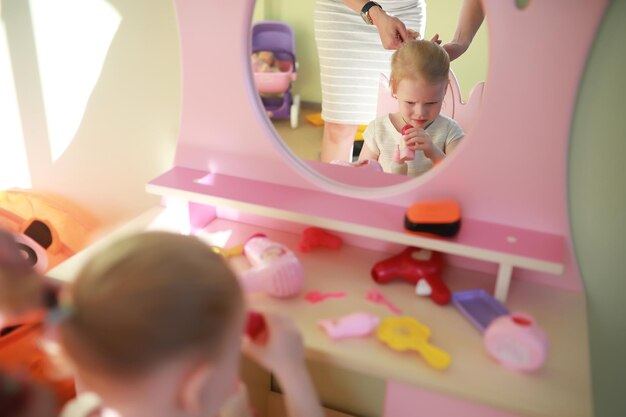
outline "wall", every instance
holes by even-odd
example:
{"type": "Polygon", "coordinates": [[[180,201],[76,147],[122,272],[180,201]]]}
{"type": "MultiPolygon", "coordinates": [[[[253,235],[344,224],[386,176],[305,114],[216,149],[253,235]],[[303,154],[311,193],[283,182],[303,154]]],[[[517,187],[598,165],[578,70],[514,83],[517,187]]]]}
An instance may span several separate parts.
{"type": "Polygon", "coordinates": [[[623,104],[626,91],[626,57],[623,53],[623,41],[626,37],[626,1],[613,1],[608,10],[591,54],[578,97],[570,145],[569,178],[569,196],[571,224],[578,261],[586,288],[589,305],[589,318],[595,410],[597,417],[612,417],[626,415],[626,399],[623,382],[626,374],[626,333],[623,321],[626,316],[626,257],[626,222],[623,217],[626,212],[626,166],[623,161],[626,156],[626,125],[623,121],[623,104]]]}
{"type": "MultiPolygon", "coordinates": [[[[296,39],[296,52],[299,63],[298,79],[294,85],[294,90],[300,94],[303,100],[320,103],[321,99],[319,65],[314,37],[313,20],[315,5],[315,0],[301,0],[297,1],[281,0],[263,0],[257,3],[257,8],[263,8],[266,20],[280,20],[290,24],[294,31],[296,39]]],[[[452,63],[452,67],[459,80],[463,97],[467,98],[470,90],[477,83],[486,79],[488,53],[487,24],[483,23],[473,43],[467,53],[452,63]]],[[[444,41],[449,41],[455,32],[458,15],[463,0],[433,0],[427,3],[427,19],[426,36],[431,37],[437,32],[444,41]]]]}
{"type": "MultiPolygon", "coordinates": [[[[2,149],[23,140],[28,158],[28,168],[32,187],[62,194],[88,209],[104,224],[111,224],[130,217],[157,203],[158,199],[143,192],[145,183],[171,165],[179,127],[180,103],[180,67],[178,33],[173,4],[170,0],[58,0],[53,5],[57,22],[45,22],[53,18],[51,13],[35,20],[37,1],[1,0],[2,17],[10,52],[11,64],[23,130],[23,139],[18,134],[0,138],[2,149]],[[52,106],[43,99],[43,93],[51,87],[47,85],[41,51],[33,34],[42,22],[60,25],[89,24],[80,20],[82,11],[103,7],[112,8],[121,19],[103,58],[101,70],[92,88],[76,93],[86,99],[83,113],[65,151],[55,157],[51,149],[52,125],[59,122],[50,115],[64,116],[71,103],[57,100],[52,106]]],[[[75,51],[67,49],[81,47],[79,43],[56,43],[45,52],[52,61],[70,59],[75,51]]],[[[75,86],[69,78],[60,87],[72,92],[75,86]]],[[[72,39],[79,42],[81,35],[78,29],[72,39]]],[[[66,61],[66,72],[76,70],[66,61]]],[[[1,171],[4,181],[12,173],[1,171]]],[[[0,91],[11,91],[9,86],[0,86],[0,91]]]]}

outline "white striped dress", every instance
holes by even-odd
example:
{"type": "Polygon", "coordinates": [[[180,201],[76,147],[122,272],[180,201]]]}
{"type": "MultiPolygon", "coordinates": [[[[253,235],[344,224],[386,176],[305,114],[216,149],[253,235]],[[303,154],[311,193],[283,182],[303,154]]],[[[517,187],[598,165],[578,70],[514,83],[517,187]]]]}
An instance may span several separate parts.
{"type": "MultiPolygon", "coordinates": [[[[376,26],[365,24],[360,15],[349,8],[340,0],[317,0],[314,18],[315,36],[319,56],[322,94],[322,117],[325,121],[343,124],[367,124],[376,117],[376,108],[379,74],[383,73],[389,76],[392,51],[384,50],[376,26]]],[[[407,27],[416,31],[423,35],[426,21],[426,7],[425,0],[378,0],[386,12],[400,19],[407,27]]]]}

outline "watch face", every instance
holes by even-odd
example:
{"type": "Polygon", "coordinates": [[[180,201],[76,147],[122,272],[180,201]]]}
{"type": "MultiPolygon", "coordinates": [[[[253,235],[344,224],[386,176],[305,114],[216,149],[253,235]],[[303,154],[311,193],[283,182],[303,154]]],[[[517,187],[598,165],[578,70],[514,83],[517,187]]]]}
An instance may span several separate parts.
{"type": "Polygon", "coordinates": [[[372,25],[372,21],[370,17],[368,12],[360,12],[361,16],[365,23],[372,25]]]}

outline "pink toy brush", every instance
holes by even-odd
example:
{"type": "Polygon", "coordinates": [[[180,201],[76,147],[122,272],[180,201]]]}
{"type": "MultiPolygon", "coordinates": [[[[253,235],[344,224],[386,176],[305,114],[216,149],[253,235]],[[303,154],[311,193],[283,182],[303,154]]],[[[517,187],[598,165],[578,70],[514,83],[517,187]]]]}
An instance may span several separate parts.
{"type": "Polygon", "coordinates": [[[323,247],[335,250],[339,249],[342,244],[342,239],[318,227],[309,227],[304,230],[300,241],[298,247],[301,252],[308,252],[317,247],[323,247]]]}
{"type": "Polygon", "coordinates": [[[262,235],[255,235],[244,244],[243,252],[253,267],[238,275],[245,292],[264,292],[275,297],[282,298],[292,297],[298,294],[304,285],[304,271],[300,262],[293,252],[283,245],[270,240],[262,235]]]}

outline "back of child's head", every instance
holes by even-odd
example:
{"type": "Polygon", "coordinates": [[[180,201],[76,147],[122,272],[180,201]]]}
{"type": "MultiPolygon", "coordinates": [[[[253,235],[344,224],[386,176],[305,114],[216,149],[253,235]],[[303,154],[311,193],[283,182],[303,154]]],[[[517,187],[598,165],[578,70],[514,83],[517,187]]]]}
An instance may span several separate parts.
{"type": "Polygon", "coordinates": [[[67,317],[60,326],[60,335],[67,353],[79,367],[84,366],[96,371],[103,370],[113,375],[140,375],[162,363],[188,353],[199,353],[209,359],[215,359],[229,331],[231,332],[243,310],[243,299],[237,280],[222,258],[197,238],[161,232],[148,232],[126,238],[101,251],[86,264],[71,287],[67,317]]]}
{"type": "Polygon", "coordinates": [[[390,83],[391,89],[395,92],[400,81],[404,79],[415,80],[415,81],[422,80],[430,83],[447,82],[449,75],[450,60],[448,54],[441,46],[434,42],[426,40],[412,40],[407,42],[399,49],[393,53],[391,63],[391,72],[390,83]]]}

